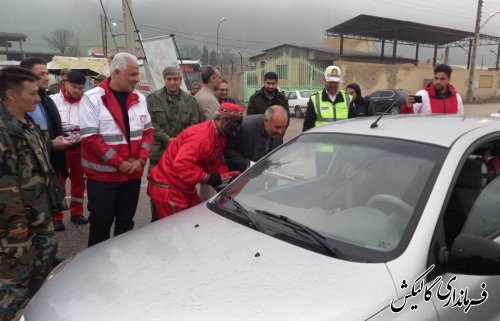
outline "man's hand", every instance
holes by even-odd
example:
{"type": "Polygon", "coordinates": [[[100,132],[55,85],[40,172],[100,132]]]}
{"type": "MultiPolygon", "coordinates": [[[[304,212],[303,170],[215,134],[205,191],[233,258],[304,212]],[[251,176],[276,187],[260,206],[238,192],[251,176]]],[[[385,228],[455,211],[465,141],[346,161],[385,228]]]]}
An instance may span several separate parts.
{"type": "Polygon", "coordinates": [[[415,103],[415,97],[412,95],[408,95],[406,98],[406,105],[408,108],[412,108],[415,103]]]}
{"type": "Polygon", "coordinates": [[[144,161],[137,159],[139,160],[134,160],[131,164],[131,168],[128,173],[131,174],[133,173],[142,171],[144,164],[145,166],[144,161]]]}
{"type": "Polygon", "coordinates": [[[67,141],[63,139],[63,136],[59,136],[52,140],[52,149],[56,150],[57,151],[63,151],[67,149],[73,145],[72,143],[67,141]]]}
{"type": "Polygon", "coordinates": [[[235,177],[239,175],[242,172],[238,171],[232,171],[225,173],[221,175],[221,179],[223,183],[231,180],[235,177]]]}
{"type": "Polygon", "coordinates": [[[12,237],[16,239],[22,239],[27,237],[28,235],[28,229],[26,228],[17,228],[14,230],[9,231],[9,232],[8,236],[12,237]]]}
{"type": "Polygon", "coordinates": [[[118,169],[120,172],[125,173],[129,173],[132,167],[132,165],[131,163],[127,161],[123,161],[120,165],[118,169]]]}

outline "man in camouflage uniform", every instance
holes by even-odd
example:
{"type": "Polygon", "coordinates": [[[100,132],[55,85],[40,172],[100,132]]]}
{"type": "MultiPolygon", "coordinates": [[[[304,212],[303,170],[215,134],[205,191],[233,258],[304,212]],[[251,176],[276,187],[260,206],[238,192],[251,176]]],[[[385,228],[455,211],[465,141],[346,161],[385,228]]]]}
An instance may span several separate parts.
{"type": "Polygon", "coordinates": [[[0,320],[16,320],[30,297],[37,291],[52,267],[56,251],[56,242],[52,217],[55,212],[64,209],[64,198],[49,160],[48,143],[38,127],[26,113],[34,110],[36,105],[40,100],[37,84],[38,77],[30,71],[19,67],[6,67],[0,71],[0,239],[0,320]]]}

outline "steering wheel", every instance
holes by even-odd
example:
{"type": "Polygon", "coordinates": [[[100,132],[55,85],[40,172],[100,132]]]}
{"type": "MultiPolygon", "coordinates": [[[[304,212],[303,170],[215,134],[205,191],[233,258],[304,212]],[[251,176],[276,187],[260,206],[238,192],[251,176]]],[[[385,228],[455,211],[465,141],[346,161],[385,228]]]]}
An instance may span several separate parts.
{"type": "MultiPolygon", "coordinates": [[[[377,208],[377,207],[373,205],[379,203],[384,203],[395,206],[402,210],[403,213],[409,216],[411,215],[413,211],[413,207],[401,199],[393,195],[387,194],[377,194],[370,198],[371,199],[367,202],[367,206],[377,208]]],[[[388,215],[391,213],[385,213],[388,215]]]]}

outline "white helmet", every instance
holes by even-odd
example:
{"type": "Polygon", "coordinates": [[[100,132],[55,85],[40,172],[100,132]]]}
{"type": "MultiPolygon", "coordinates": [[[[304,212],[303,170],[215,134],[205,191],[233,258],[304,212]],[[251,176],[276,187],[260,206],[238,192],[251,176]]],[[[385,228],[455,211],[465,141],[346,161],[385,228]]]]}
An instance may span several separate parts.
{"type": "Polygon", "coordinates": [[[324,73],[325,79],[325,81],[330,82],[341,82],[342,80],[342,73],[340,68],[332,65],[327,67],[324,73]]]}

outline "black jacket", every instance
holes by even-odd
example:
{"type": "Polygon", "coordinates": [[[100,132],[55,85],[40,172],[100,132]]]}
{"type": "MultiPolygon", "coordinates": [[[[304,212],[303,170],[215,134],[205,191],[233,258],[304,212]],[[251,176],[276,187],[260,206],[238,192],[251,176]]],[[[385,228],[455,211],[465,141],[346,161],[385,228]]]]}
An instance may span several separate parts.
{"type": "Polygon", "coordinates": [[[252,115],[243,117],[243,121],[238,131],[233,135],[229,135],[226,139],[225,160],[227,165],[230,170],[235,170],[244,171],[249,165],[250,161],[256,162],[265,155],[279,146],[283,143],[283,137],[273,138],[268,135],[264,129],[264,115],[252,115]]]}
{"type": "MultiPolygon", "coordinates": [[[[42,107],[47,118],[47,125],[48,129],[49,139],[52,140],[59,136],[62,136],[63,134],[62,124],[59,112],[55,104],[44,89],[39,89],[38,93],[41,99],[41,103],[42,107]]],[[[64,151],[60,151],[50,150],[50,158],[51,164],[57,174],[61,173],[63,176],[67,177],[68,173],[66,165],[65,155],[64,151]]]]}
{"type": "Polygon", "coordinates": [[[236,100],[233,98],[229,96],[227,96],[227,97],[221,100],[222,99],[218,99],[220,104],[224,103],[225,102],[229,103],[236,104],[236,100]]]}
{"type": "Polygon", "coordinates": [[[349,118],[364,117],[369,116],[373,116],[375,115],[375,111],[373,105],[369,100],[363,97],[361,97],[355,101],[351,101],[349,108],[349,118]]]}
{"type": "Polygon", "coordinates": [[[247,109],[247,115],[258,114],[264,114],[267,108],[273,105],[279,105],[283,107],[287,112],[289,117],[289,110],[288,101],[282,92],[276,91],[276,93],[272,99],[267,98],[264,93],[264,88],[262,88],[250,97],[247,109]]]}

